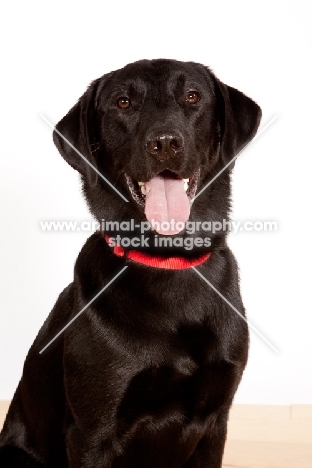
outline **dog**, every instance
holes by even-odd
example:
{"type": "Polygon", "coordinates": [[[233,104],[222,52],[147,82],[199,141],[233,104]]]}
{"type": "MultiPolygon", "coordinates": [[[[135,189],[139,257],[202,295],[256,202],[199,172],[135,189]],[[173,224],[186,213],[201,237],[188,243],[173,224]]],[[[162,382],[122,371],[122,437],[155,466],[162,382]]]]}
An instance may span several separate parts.
{"type": "Polygon", "coordinates": [[[156,59],[135,62],[95,80],[75,105],[57,125],[52,136],[62,157],[81,174],[83,192],[92,214],[101,226],[85,243],[76,261],[73,282],[64,289],[36,338],[26,358],[22,376],[9,409],[0,438],[0,467],[147,468],[221,468],[229,410],[247,361],[249,337],[247,324],[228,304],[245,313],[240,294],[237,264],[227,244],[228,228],[221,231],[206,227],[210,223],[228,221],[230,214],[230,177],[236,155],[254,136],[261,120],[261,110],[255,102],[241,92],[222,83],[210,69],[198,63],[156,59]]]}

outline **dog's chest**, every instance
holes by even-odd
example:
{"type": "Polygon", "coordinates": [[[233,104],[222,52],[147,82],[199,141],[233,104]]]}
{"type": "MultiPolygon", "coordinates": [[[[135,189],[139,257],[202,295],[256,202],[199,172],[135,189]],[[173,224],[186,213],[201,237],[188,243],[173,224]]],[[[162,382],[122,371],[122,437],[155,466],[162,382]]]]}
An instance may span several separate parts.
{"type": "Polygon", "coordinates": [[[115,421],[120,428],[127,431],[148,419],[155,422],[171,417],[181,423],[210,413],[223,397],[224,392],[231,378],[232,365],[220,358],[220,345],[215,335],[206,328],[197,330],[187,327],[173,338],[164,340],[156,346],[153,342],[143,344],[134,348],[130,345],[122,348],[115,343],[108,346],[99,340],[82,369],[77,359],[74,366],[78,372],[75,383],[72,378],[70,385],[75,393],[78,387],[85,397],[85,402],[89,401],[96,405],[98,414],[102,413],[102,417],[115,421]],[[96,386],[90,386],[90,381],[96,382],[96,386]]]}

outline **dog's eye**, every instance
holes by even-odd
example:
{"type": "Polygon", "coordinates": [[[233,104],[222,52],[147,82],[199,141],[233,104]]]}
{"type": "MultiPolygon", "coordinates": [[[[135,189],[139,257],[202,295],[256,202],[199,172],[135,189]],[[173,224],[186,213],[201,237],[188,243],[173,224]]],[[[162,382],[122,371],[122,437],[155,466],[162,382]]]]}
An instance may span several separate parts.
{"type": "Polygon", "coordinates": [[[193,104],[197,103],[200,99],[200,96],[198,92],[194,91],[188,91],[185,97],[185,101],[189,103],[189,104],[193,104]]]}
{"type": "Polygon", "coordinates": [[[129,109],[127,108],[131,107],[131,100],[127,97],[119,97],[116,102],[117,106],[121,109],[129,109]]]}

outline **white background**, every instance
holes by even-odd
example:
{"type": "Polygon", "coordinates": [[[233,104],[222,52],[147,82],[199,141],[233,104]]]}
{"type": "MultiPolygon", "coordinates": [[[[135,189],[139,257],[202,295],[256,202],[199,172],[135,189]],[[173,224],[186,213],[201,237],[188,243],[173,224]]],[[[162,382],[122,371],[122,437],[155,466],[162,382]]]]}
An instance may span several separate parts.
{"type": "Polygon", "coordinates": [[[310,218],[311,144],[311,47],[309,2],[305,1],[160,1],[159,2],[52,1],[7,2],[1,13],[1,147],[0,252],[1,258],[0,399],[10,399],[19,380],[26,352],[60,292],[72,279],[75,259],[89,233],[45,233],[40,230],[40,220],[82,220],[90,218],[80,191],[79,176],[63,160],[53,145],[50,127],[38,116],[41,112],[55,124],[70,109],[92,80],[129,62],[144,58],[171,58],[196,61],[209,65],[221,80],[241,90],[258,102],[263,110],[263,126],[277,113],[278,119],[238,159],[233,176],[233,220],[277,220],[279,230],[274,233],[240,233],[231,235],[230,243],[240,265],[242,293],[249,320],[280,350],[278,355],[252,331],[249,362],[235,401],[241,403],[277,404],[312,403],[311,276],[310,218]]]}

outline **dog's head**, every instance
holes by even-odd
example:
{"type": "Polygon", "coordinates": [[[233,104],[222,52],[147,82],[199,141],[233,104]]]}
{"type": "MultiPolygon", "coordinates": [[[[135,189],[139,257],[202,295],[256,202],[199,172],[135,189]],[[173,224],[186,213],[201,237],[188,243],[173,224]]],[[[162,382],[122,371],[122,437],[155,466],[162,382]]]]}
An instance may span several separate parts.
{"type": "Polygon", "coordinates": [[[200,221],[211,218],[211,212],[222,218],[227,217],[229,206],[229,168],[202,194],[194,201],[196,194],[255,136],[261,117],[261,111],[258,105],[239,91],[220,82],[208,68],[196,63],[160,59],[140,61],[108,74],[94,81],[77,103],[57,125],[54,134],[54,141],[61,154],[69,164],[81,173],[84,184],[84,191],[91,210],[97,219],[123,220],[128,219],[156,221],[156,230],[161,234],[176,234],[187,220],[200,221]],[[174,219],[176,223],[169,230],[163,231],[159,223],[174,219]],[[127,203],[108,185],[107,180],[131,202],[127,203]],[[66,142],[64,136],[81,154],[66,142]]]}

